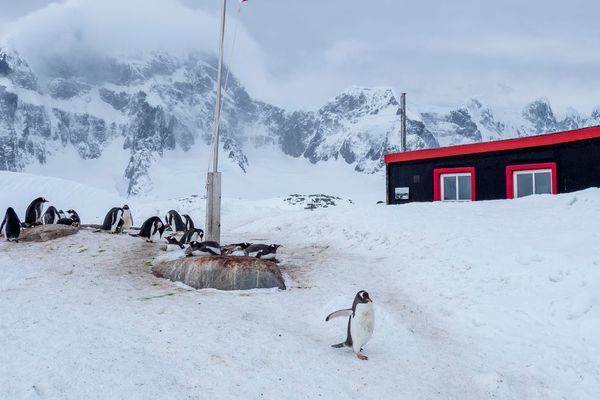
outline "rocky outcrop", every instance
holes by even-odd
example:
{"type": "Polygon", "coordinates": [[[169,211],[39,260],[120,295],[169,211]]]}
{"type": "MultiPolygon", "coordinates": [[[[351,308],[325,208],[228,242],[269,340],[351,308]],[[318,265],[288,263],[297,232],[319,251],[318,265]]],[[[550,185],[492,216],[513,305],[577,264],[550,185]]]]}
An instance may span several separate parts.
{"type": "Polygon", "coordinates": [[[183,283],[197,289],[212,288],[222,290],[244,290],[262,288],[273,288],[286,289],[285,283],[277,264],[271,261],[248,257],[224,256],[210,256],[206,257],[186,257],[175,260],[159,263],[152,268],[152,272],[155,276],[183,283]]]}
{"type": "Polygon", "coordinates": [[[79,232],[79,228],[67,225],[50,224],[52,225],[40,225],[24,229],[19,237],[19,241],[26,242],[44,242],[75,234],[79,232]]]}

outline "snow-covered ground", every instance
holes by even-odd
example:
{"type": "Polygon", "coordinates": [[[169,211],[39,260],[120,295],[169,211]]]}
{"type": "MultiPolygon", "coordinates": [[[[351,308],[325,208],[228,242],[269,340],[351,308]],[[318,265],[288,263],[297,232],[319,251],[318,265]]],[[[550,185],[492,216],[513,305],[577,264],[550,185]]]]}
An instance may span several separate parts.
{"type": "MultiPolygon", "coordinates": [[[[247,200],[225,197],[223,204],[223,242],[249,241],[284,244],[279,254],[288,290],[259,290],[243,292],[198,291],[151,276],[149,268],[161,254],[159,247],[125,235],[116,237],[84,230],[74,236],[42,244],[0,242],[0,399],[208,398],[363,399],[597,399],[600,391],[600,266],[599,242],[600,188],[571,194],[533,197],[516,200],[450,204],[432,203],[385,206],[372,201],[383,193],[369,193],[352,204],[342,202],[336,207],[311,211],[285,203],[281,198],[247,200]],[[375,337],[364,347],[369,361],[359,361],[350,350],[329,347],[345,338],[346,322],[340,318],[326,323],[324,317],[333,310],[350,306],[355,293],[362,288],[370,292],[376,306],[375,337]]],[[[85,185],[27,175],[0,173],[0,207],[14,206],[21,216],[35,189],[62,208],[76,207],[85,222],[97,222],[108,208],[127,200],[85,185]]],[[[197,196],[180,199],[148,202],[129,200],[136,222],[155,213],[161,216],[170,208],[191,212],[201,226],[205,201],[197,196]]]]}

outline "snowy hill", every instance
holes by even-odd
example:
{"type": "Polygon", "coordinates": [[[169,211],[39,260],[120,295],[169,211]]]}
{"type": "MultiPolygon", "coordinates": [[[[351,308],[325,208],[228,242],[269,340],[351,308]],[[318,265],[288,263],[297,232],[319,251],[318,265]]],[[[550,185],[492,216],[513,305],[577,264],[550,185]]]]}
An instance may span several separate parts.
{"type": "MultiPolygon", "coordinates": [[[[70,59],[49,54],[40,70],[34,70],[18,51],[6,49],[0,51],[0,166],[2,170],[38,172],[57,159],[73,154],[83,160],[98,160],[104,157],[111,160],[110,185],[123,196],[148,194],[165,183],[152,176],[152,169],[169,167],[164,158],[192,158],[196,169],[206,169],[206,148],[210,140],[216,75],[214,57],[201,53],[190,53],[186,56],[157,52],[118,57],[87,55],[70,59]],[[205,154],[200,160],[192,157],[198,153],[205,154]]],[[[276,153],[317,163],[329,160],[341,160],[358,172],[373,173],[383,169],[382,154],[399,150],[399,100],[393,89],[353,87],[344,91],[317,110],[287,110],[252,98],[239,81],[230,73],[225,98],[222,129],[222,147],[227,158],[235,165],[238,175],[247,172],[257,166],[250,154],[266,149],[276,153]]],[[[588,117],[572,111],[562,118],[556,117],[546,100],[533,101],[520,113],[497,112],[478,99],[469,99],[465,106],[450,110],[430,112],[409,109],[408,134],[408,149],[417,149],[536,134],[600,124],[600,109],[588,117]]],[[[65,169],[54,174],[61,177],[65,169]]]]}
{"type": "MultiPolygon", "coordinates": [[[[223,209],[224,243],[246,240],[281,243],[280,256],[288,291],[259,290],[244,292],[198,291],[151,276],[149,267],[161,253],[160,247],[126,235],[114,236],[84,231],[74,236],[43,244],[0,243],[0,335],[4,347],[0,355],[0,398],[201,398],[208,395],[221,399],[247,398],[448,399],[595,399],[600,391],[600,295],[597,216],[600,211],[600,189],[553,196],[535,196],[516,200],[467,203],[427,203],[388,207],[364,201],[340,202],[339,206],[310,211],[279,198],[252,201],[226,198],[223,209]],[[368,289],[375,303],[376,323],[374,338],[364,347],[369,361],[360,361],[348,350],[329,347],[345,337],[345,320],[324,321],[327,313],[349,306],[358,289],[368,289]]],[[[21,215],[34,184],[57,204],[75,204],[86,222],[94,222],[96,211],[124,201],[81,184],[13,173],[0,173],[0,206],[13,205],[21,215]]],[[[134,218],[141,218],[176,208],[199,219],[204,210],[203,198],[192,197],[156,202],[131,201],[134,218]]]]}

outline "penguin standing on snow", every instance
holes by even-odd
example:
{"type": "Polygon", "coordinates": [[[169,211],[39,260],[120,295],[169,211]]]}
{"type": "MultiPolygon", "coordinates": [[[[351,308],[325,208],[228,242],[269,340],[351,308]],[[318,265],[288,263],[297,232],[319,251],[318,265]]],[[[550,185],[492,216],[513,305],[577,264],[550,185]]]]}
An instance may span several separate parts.
{"type": "Polygon", "coordinates": [[[241,242],[243,243],[238,243],[227,245],[222,247],[222,255],[235,256],[245,256],[245,249],[252,245],[250,244],[252,243],[245,242],[241,242]]]}
{"type": "Polygon", "coordinates": [[[70,209],[66,212],[69,213],[69,220],[70,218],[72,222],[71,225],[74,226],[79,227],[81,223],[80,217],[79,216],[77,212],[72,209],[70,209]]]}
{"type": "Polygon", "coordinates": [[[151,243],[155,240],[160,239],[166,227],[159,217],[154,216],[147,219],[142,225],[138,234],[131,234],[131,236],[136,236],[141,237],[146,239],[146,241],[151,243]]]}
{"type": "Polygon", "coordinates": [[[56,224],[59,219],[61,218],[59,213],[57,209],[53,206],[51,206],[45,211],[43,219],[44,224],[56,224]]]}
{"type": "Polygon", "coordinates": [[[179,213],[174,210],[170,210],[166,215],[165,220],[167,225],[170,226],[173,232],[178,232],[182,234],[186,232],[187,228],[187,224],[183,220],[179,213]]]}
{"type": "Polygon", "coordinates": [[[245,256],[253,257],[261,259],[271,260],[275,259],[277,250],[281,245],[271,244],[272,245],[258,244],[254,244],[249,246],[244,249],[245,256]]]}
{"type": "Polygon", "coordinates": [[[125,231],[129,230],[133,225],[133,219],[130,208],[126,203],[122,208],[123,212],[123,217],[122,215],[123,220],[123,224],[121,230],[122,232],[125,231]]]}
{"type": "Polygon", "coordinates": [[[175,238],[172,236],[170,236],[165,238],[167,242],[166,251],[168,252],[186,248],[183,244],[182,244],[175,238]]]}
{"type": "Polygon", "coordinates": [[[25,222],[28,226],[38,225],[42,224],[43,211],[44,203],[49,202],[45,198],[41,197],[37,197],[39,198],[34,199],[26,209],[25,222]]]}
{"type": "Polygon", "coordinates": [[[192,241],[184,253],[188,256],[216,256],[221,255],[221,249],[219,244],[215,241],[206,241],[202,242],[192,241]]]}
{"type": "Polygon", "coordinates": [[[185,214],[183,216],[185,219],[185,232],[181,240],[181,244],[188,244],[194,241],[198,242],[202,242],[204,235],[203,229],[195,228],[193,221],[189,215],[185,214]]]}
{"type": "Polygon", "coordinates": [[[338,317],[349,316],[346,341],[338,344],[332,345],[333,348],[351,347],[358,358],[366,361],[368,357],[362,353],[362,348],[372,337],[374,329],[374,310],[373,303],[366,291],[360,290],[356,295],[351,309],[347,309],[339,310],[330,314],[326,317],[326,321],[338,317]]]}
{"type": "Polygon", "coordinates": [[[112,207],[109,211],[105,217],[101,230],[110,231],[111,234],[120,233],[124,224],[123,213],[124,215],[124,209],[117,207],[112,207]]]}
{"type": "Polygon", "coordinates": [[[18,243],[18,239],[21,231],[21,224],[20,220],[18,216],[12,207],[9,207],[6,212],[4,219],[0,227],[0,231],[5,237],[7,241],[14,241],[18,243]]]}

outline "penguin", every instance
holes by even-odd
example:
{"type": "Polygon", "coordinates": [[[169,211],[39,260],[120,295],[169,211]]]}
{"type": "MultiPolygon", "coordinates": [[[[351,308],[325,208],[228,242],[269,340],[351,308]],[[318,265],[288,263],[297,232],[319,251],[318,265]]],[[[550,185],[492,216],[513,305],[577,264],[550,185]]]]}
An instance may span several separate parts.
{"type": "Polygon", "coordinates": [[[133,219],[130,208],[127,204],[125,204],[122,209],[123,209],[123,225],[121,229],[122,232],[129,230],[133,225],[133,219]]]}
{"type": "Polygon", "coordinates": [[[21,229],[21,222],[18,216],[12,207],[9,207],[6,212],[3,222],[0,226],[0,230],[8,242],[9,241],[14,241],[18,243],[18,239],[20,235],[21,229]]]}
{"type": "Polygon", "coordinates": [[[253,244],[244,249],[245,256],[253,257],[261,259],[270,260],[275,259],[277,250],[281,245],[271,244],[272,245],[258,244],[253,244]]]}
{"type": "Polygon", "coordinates": [[[374,329],[374,310],[373,303],[367,291],[361,290],[356,295],[351,309],[345,309],[336,311],[330,314],[326,317],[326,321],[338,317],[342,317],[349,316],[346,342],[332,345],[333,348],[351,347],[358,358],[366,361],[368,357],[362,353],[362,348],[372,337],[374,329]]]}
{"type": "Polygon", "coordinates": [[[25,222],[28,226],[38,225],[42,224],[43,211],[44,203],[49,202],[45,198],[41,197],[37,197],[39,198],[34,199],[26,209],[25,222]]]}
{"type": "Polygon", "coordinates": [[[59,212],[58,211],[54,206],[50,206],[45,212],[43,218],[44,225],[45,224],[55,224],[60,218],[59,212]]]}
{"type": "Polygon", "coordinates": [[[155,240],[161,238],[164,231],[166,227],[159,217],[155,216],[147,219],[142,225],[138,234],[129,234],[132,236],[136,236],[141,237],[146,239],[146,241],[151,243],[155,240]]]}
{"type": "Polygon", "coordinates": [[[237,256],[245,256],[245,254],[244,250],[250,246],[251,246],[251,243],[245,242],[241,242],[243,243],[239,243],[227,245],[222,247],[222,255],[237,256]]]}
{"type": "Polygon", "coordinates": [[[117,207],[112,207],[109,211],[105,217],[101,230],[110,231],[111,234],[119,233],[122,232],[122,228],[124,224],[123,213],[124,215],[124,209],[117,207]]]}
{"type": "Polygon", "coordinates": [[[182,218],[178,212],[174,210],[170,210],[166,215],[165,220],[167,225],[170,226],[173,232],[179,232],[183,234],[187,231],[187,223],[184,223],[182,218]]]}
{"type": "Polygon", "coordinates": [[[57,222],[56,220],[56,224],[61,225],[75,226],[74,223],[74,221],[70,218],[60,218],[57,222]]]}
{"type": "Polygon", "coordinates": [[[62,209],[58,211],[59,217],[59,219],[62,219],[67,218],[65,213],[62,209]]]}
{"type": "Polygon", "coordinates": [[[72,223],[71,225],[78,227],[80,226],[81,222],[80,218],[77,212],[72,209],[70,209],[66,212],[69,213],[69,218],[71,219],[72,223]]]}
{"type": "Polygon", "coordinates": [[[189,215],[185,214],[183,216],[185,219],[185,232],[180,241],[183,244],[188,244],[194,241],[198,242],[202,242],[204,235],[204,231],[199,228],[195,228],[193,221],[189,215]]]}
{"type": "Polygon", "coordinates": [[[221,249],[219,244],[215,241],[206,241],[202,242],[192,241],[188,247],[185,252],[186,256],[216,256],[221,255],[221,249]]]}
{"type": "Polygon", "coordinates": [[[180,249],[184,249],[186,247],[178,241],[175,237],[171,236],[165,238],[167,242],[166,251],[168,252],[180,249]]]}

